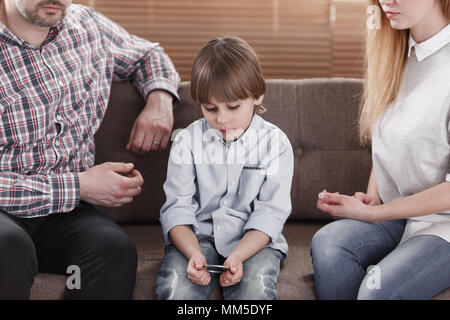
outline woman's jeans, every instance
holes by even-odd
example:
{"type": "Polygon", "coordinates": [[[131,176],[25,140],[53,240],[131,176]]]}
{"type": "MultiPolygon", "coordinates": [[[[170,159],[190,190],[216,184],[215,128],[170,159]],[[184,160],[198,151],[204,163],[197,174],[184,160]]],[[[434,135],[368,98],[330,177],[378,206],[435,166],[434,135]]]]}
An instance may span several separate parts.
{"type": "MultiPolygon", "coordinates": [[[[227,287],[223,287],[223,299],[228,300],[272,300],[277,299],[277,293],[275,288],[280,270],[280,263],[283,258],[283,254],[280,251],[270,248],[265,247],[243,263],[243,276],[240,282],[232,286],[227,287]]],[[[156,294],[156,298],[162,300],[180,300],[184,299],[193,300],[206,300],[219,284],[219,274],[211,274],[211,280],[208,285],[204,286],[195,284],[188,278],[187,271],[188,260],[174,245],[170,244],[165,247],[165,256],[157,275],[155,288],[156,294]]],[[[223,264],[225,259],[218,254],[214,246],[214,240],[210,237],[200,235],[198,238],[201,250],[208,264],[223,264]]]]}
{"type": "Polygon", "coordinates": [[[431,235],[420,235],[413,237],[399,245],[404,229],[406,220],[395,220],[378,223],[372,223],[349,219],[341,219],[333,222],[323,227],[314,235],[311,245],[311,251],[314,273],[316,292],[318,299],[376,299],[380,300],[395,299],[430,299],[450,287],[450,243],[437,236],[431,235]]]}

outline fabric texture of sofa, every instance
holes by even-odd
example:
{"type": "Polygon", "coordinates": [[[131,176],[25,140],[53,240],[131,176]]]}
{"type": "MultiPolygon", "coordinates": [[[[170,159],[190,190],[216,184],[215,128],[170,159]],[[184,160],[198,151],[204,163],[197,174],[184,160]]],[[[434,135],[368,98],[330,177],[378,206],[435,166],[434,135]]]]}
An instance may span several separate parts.
{"type": "MultiPolygon", "coordinates": [[[[295,155],[295,168],[291,193],[293,210],[283,230],[289,246],[289,255],[282,265],[277,287],[279,299],[316,299],[310,253],[310,241],[315,232],[331,220],[328,216],[316,208],[317,194],[324,189],[331,192],[338,191],[344,194],[352,194],[357,191],[365,191],[371,168],[371,156],[369,151],[360,147],[357,136],[357,116],[362,94],[362,80],[354,79],[326,78],[322,79],[288,80],[269,80],[267,91],[263,103],[269,111],[261,116],[282,129],[290,139],[295,155]]],[[[133,162],[145,179],[142,194],[135,198],[134,203],[118,208],[98,208],[105,214],[119,223],[135,244],[138,251],[138,267],[134,299],[154,299],[154,284],[157,271],[164,254],[164,241],[159,219],[159,211],[165,199],[162,187],[165,180],[170,144],[166,150],[145,155],[135,155],[125,149],[135,119],[144,105],[144,101],[129,83],[114,83],[106,116],[96,136],[96,164],[111,161],[133,162]]],[[[62,299],[67,276],[38,273],[30,295],[32,299],[62,299]]],[[[174,129],[184,128],[202,116],[199,106],[195,105],[190,97],[189,82],[183,82],[179,90],[180,100],[174,110],[174,129]]],[[[435,299],[450,299],[450,289],[438,295],[435,299]]],[[[220,299],[220,289],[217,289],[209,299],[220,299]]]]}

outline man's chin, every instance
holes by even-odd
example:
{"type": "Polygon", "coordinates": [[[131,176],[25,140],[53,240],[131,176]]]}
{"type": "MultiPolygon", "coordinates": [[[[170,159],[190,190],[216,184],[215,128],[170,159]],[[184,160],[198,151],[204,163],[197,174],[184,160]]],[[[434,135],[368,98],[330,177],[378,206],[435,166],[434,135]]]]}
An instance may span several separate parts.
{"type": "Polygon", "coordinates": [[[65,14],[66,13],[60,10],[58,12],[52,13],[40,12],[31,16],[31,18],[27,20],[35,25],[44,28],[51,28],[55,26],[64,18],[65,14]]]}
{"type": "Polygon", "coordinates": [[[51,17],[53,18],[40,19],[33,21],[33,24],[43,28],[51,28],[55,26],[62,20],[62,16],[60,16],[57,18],[51,17]]]}

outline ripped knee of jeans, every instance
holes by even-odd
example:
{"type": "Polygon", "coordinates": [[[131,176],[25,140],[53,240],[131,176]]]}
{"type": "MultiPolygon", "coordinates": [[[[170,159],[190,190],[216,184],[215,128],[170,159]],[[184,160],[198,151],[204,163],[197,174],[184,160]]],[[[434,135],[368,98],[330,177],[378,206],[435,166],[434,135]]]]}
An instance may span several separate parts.
{"type": "Polygon", "coordinates": [[[179,278],[179,274],[176,270],[172,270],[169,272],[164,276],[160,276],[157,278],[156,285],[156,298],[159,300],[169,300],[174,299],[175,294],[179,278]]]}
{"type": "Polygon", "coordinates": [[[176,291],[178,280],[179,276],[176,270],[173,270],[173,271],[171,274],[169,289],[169,295],[167,299],[169,300],[173,299],[176,291]]]}

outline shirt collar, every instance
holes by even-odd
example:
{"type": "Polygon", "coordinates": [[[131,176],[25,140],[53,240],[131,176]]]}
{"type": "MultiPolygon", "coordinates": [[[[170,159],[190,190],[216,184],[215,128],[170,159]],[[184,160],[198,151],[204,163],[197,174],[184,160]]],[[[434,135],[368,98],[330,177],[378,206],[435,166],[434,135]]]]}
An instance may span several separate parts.
{"type": "MultiPolygon", "coordinates": [[[[26,48],[36,49],[36,47],[23,40],[23,39],[10,30],[5,24],[0,21],[0,40],[6,41],[22,47],[28,47],[26,48]]],[[[49,42],[61,32],[65,25],[65,21],[67,18],[67,12],[66,16],[60,21],[54,27],[50,28],[49,33],[46,39],[41,46],[43,46],[49,42]]]]}
{"type": "MultiPolygon", "coordinates": [[[[244,148],[248,149],[247,142],[251,139],[250,135],[255,134],[255,130],[258,126],[259,119],[261,119],[260,115],[254,114],[251,121],[249,126],[242,135],[232,142],[230,143],[237,143],[241,144],[244,148]]],[[[217,130],[213,130],[213,134],[215,137],[215,141],[219,141],[223,144],[227,143],[223,140],[223,139],[221,135],[217,130]]],[[[204,122],[205,124],[205,129],[210,130],[208,129],[212,129],[208,123],[205,118],[204,122]]]]}
{"type": "Polygon", "coordinates": [[[15,34],[8,28],[6,26],[3,22],[0,22],[0,39],[6,42],[11,42],[16,44],[20,46],[23,45],[24,41],[19,37],[15,34]]]}
{"type": "Polygon", "coordinates": [[[256,132],[255,128],[256,129],[258,128],[258,124],[260,117],[259,115],[255,114],[254,114],[252,118],[251,122],[249,126],[245,131],[236,141],[238,142],[246,148],[250,147],[248,145],[249,141],[252,141],[252,137],[256,132]]]}
{"type": "Polygon", "coordinates": [[[450,23],[448,25],[432,37],[429,39],[421,43],[417,43],[410,32],[409,43],[408,57],[410,57],[411,51],[414,46],[415,52],[417,58],[419,62],[425,59],[439,50],[449,43],[450,43],[450,23]]]}

